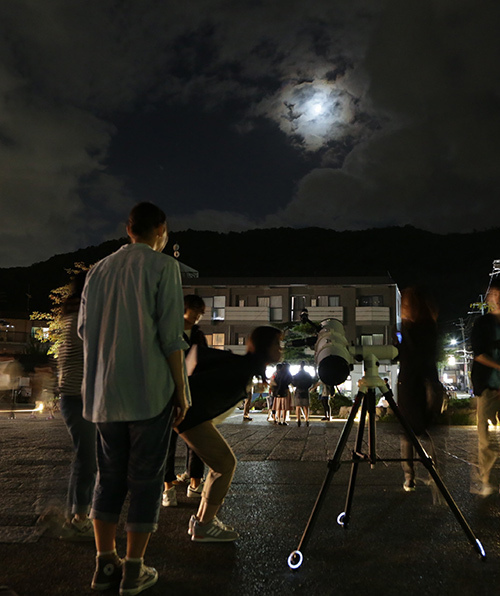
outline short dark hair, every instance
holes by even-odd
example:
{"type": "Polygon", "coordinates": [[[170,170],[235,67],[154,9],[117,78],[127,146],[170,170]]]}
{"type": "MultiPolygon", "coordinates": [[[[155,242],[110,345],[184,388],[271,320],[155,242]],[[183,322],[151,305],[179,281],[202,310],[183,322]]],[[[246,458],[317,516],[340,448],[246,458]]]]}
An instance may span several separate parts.
{"type": "Polygon", "coordinates": [[[199,296],[195,294],[189,294],[184,296],[184,309],[202,310],[206,309],[205,308],[205,303],[203,299],[199,296]]]}
{"type": "Polygon", "coordinates": [[[166,215],[159,207],[150,202],[142,202],[135,205],[130,212],[128,220],[128,224],[133,235],[142,238],[147,236],[156,228],[166,222],[166,215]]]}

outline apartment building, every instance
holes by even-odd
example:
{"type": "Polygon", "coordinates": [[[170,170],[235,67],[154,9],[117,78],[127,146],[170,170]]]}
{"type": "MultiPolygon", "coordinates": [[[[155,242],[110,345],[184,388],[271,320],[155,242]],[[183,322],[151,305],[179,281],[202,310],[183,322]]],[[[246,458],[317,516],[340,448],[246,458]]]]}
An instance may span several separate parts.
{"type": "MultiPolygon", "coordinates": [[[[207,309],[206,314],[200,324],[210,345],[216,348],[229,349],[236,353],[244,353],[246,337],[257,325],[276,324],[300,320],[300,314],[305,307],[312,321],[319,322],[328,318],[335,318],[343,322],[348,342],[352,345],[378,345],[391,344],[396,327],[400,320],[400,293],[394,280],[388,277],[338,278],[332,277],[290,278],[183,278],[184,294],[198,294],[204,299],[207,309]]],[[[396,367],[389,362],[381,362],[380,374],[389,377],[394,388],[396,380],[396,367]]],[[[361,366],[356,364],[352,377],[353,383],[362,373],[361,366]]]]}

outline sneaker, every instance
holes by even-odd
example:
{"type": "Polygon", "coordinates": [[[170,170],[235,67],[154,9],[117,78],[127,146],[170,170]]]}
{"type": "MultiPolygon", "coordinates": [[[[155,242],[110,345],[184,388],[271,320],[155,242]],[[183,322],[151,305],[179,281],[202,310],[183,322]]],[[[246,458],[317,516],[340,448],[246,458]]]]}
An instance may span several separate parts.
{"type": "Polygon", "coordinates": [[[142,561],[129,561],[125,560],[124,567],[123,577],[120,584],[119,592],[120,596],[135,596],[155,584],[158,579],[158,573],[155,568],[145,566],[142,561]]]}
{"type": "Polygon", "coordinates": [[[187,491],[187,497],[199,499],[201,499],[204,484],[202,481],[199,486],[197,488],[193,488],[190,486],[188,486],[187,491]]]}
{"type": "Polygon", "coordinates": [[[403,487],[404,491],[409,492],[414,492],[416,488],[415,485],[415,481],[412,479],[408,479],[404,482],[403,487]]]}
{"type": "Polygon", "coordinates": [[[488,497],[494,494],[496,491],[495,487],[487,483],[484,483],[481,488],[481,489],[479,493],[482,497],[488,497]]]}
{"type": "Polygon", "coordinates": [[[248,416],[244,416],[243,419],[245,421],[252,421],[252,418],[248,416]]]}
{"type": "Polygon", "coordinates": [[[124,561],[115,554],[113,555],[105,555],[100,557],[96,557],[96,568],[91,585],[92,590],[103,591],[114,587],[118,587],[122,579],[122,573],[124,561]]]}
{"type": "Polygon", "coordinates": [[[195,518],[191,528],[191,540],[201,542],[229,542],[239,539],[239,534],[229,526],[227,526],[215,517],[215,518],[206,524],[203,525],[195,518]]]}
{"type": "MultiPolygon", "coordinates": [[[[193,530],[194,525],[198,518],[194,515],[192,515],[189,522],[188,531],[188,535],[192,536],[193,530]]],[[[235,529],[231,526],[224,524],[217,517],[213,517],[216,524],[224,526],[225,529],[229,530],[233,530],[235,529]]]]}
{"type": "Polygon", "coordinates": [[[175,486],[174,486],[169,489],[168,489],[163,492],[162,501],[162,505],[165,507],[173,507],[178,505],[175,486]]]}
{"type": "Polygon", "coordinates": [[[309,422],[307,419],[306,424],[306,426],[309,427],[309,422]]]}
{"type": "Polygon", "coordinates": [[[186,471],[181,474],[177,474],[176,478],[179,483],[185,483],[189,482],[190,478],[190,477],[187,471],[186,471]]]}
{"type": "Polygon", "coordinates": [[[301,420],[299,420],[301,419],[297,420],[297,426],[300,427],[301,425],[301,420]]]}
{"type": "Polygon", "coordinates": [[[62,532],[60,537],[62,540],[78,542],[81,541],[94,541],[94,534],[93,525],[90,519],[86,519],[85,521],[78,521],[74,518],[69,522],[65,522],[62,528],[62,532]]]}

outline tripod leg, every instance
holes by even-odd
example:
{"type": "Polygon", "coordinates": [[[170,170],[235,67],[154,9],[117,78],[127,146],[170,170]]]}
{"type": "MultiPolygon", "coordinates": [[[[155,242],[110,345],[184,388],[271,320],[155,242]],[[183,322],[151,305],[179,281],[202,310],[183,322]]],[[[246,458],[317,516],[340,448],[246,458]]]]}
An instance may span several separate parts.
{"type": "Polygon", "coordinates": [[[340,437],[333,457],[328,463],[328,470],[317,497],[304,531],[296,550],[291,553],[288,558],[288,566],[293,570],[298,568],[302,565],[303,559],[302,549],[306,547],[308,541],[323,502],[334,475],[338,470],[340,466],[342,456],[352,428],[358,410],[364,395],[363,393],[359,392],[356,397],[351,409],[350,413],[340,437]]]}
{"type": "Polygon", "coordinates": [[[483,559],[487,556],[481,543],[472,530],[438,473],[432,458],[426,453],[419,440],[402,414],[393,397],[392,391],[390,390],[383,395],[388,401],[390,406],[415,449],[423,464],[433,479],[452,512],[462,528],[473,547],[483,559]]]}
{"type": "Polygon", "coordinates": [[[363,401],[355,446],[353,453],[353,461],[351,467],[351,471],[344,512],[339,515],[337,519],[338,523],[345,528],[347,528],[350,518],[350,514],[353,500],[358,468],[361,457],[360,453],[362,448],[366,416],[368,408],[368,399],[366,395],[363,401]]]}
{"type": "Polygon", "coordinates": [[[368,399],[368,413],[369,423],[368,427],[369,447],[369,456],[372,470],[374,468],[376,461],[376,432],[375,417],[376,413],[375,406],[375,390],[370,388],[367,395],[368,399]]]}

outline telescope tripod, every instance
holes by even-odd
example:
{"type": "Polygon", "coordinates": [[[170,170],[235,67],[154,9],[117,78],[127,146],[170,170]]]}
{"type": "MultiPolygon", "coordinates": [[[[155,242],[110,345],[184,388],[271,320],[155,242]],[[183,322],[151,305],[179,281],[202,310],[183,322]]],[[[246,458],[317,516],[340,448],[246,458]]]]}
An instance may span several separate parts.
{"type": "Polygon", "coordinates": [[[357,413],[361,406],[361,412],[355,444],[351,459],[351,471],[344,511],[337,518],[338,524],[347,529],[350,519],[358,468],[360,463],[368,461],[373,469],[376,462],[391,461],[409,461],[404,459],[387,459],[377,458],[376,449],[375,400],[377,387],[381,391],[417,453],[416,461],[420,461],[427,470],[476,552],[484,559],[486,554],[482,545],[475,535],[438,473],[434,461],[427,453],[399,409],[394,399],[392,391],[378,375],[378,363],[373,355],[364,360],[365,366],[365,374],[359,383],[359,390],[337,445],[333,458],[328,461],[328,470],[297,548],[288,556],[288,564],[291,570],[297,569],[302,565],[303,559],[302,551],[306,546],[334,475],[339,469],[342,463],[341,459],[354,424],[357,413]],[[368,415],[368,454],[362,453],[363,438],[367,415],[368,415]]]}

